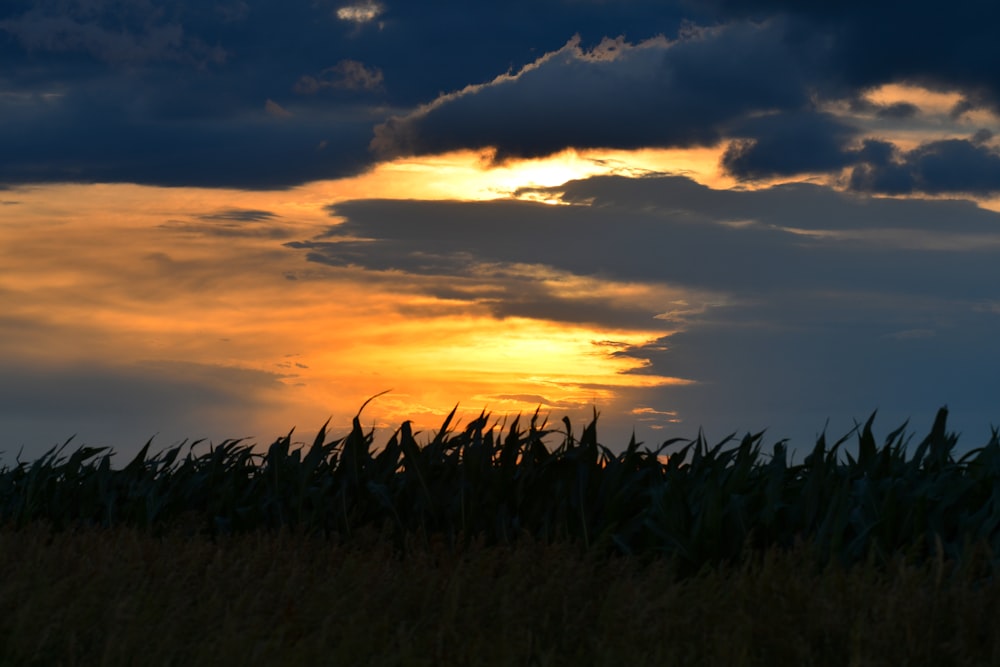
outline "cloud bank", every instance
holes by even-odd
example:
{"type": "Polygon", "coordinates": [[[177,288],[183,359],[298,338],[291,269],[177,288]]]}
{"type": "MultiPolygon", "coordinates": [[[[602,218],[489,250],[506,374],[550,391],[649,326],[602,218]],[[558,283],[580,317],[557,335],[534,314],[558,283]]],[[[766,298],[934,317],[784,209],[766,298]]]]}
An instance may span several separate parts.
{"type": "Polygon", "coordinates": [[[896,3],[807,4],[776,2],[656,3],[531,3],[531,24],[515,18],[520,4],[470,7],[448,2],[425,8],[403,3],[305,3],[279,8],[262,0],[229,1],[210,4],[50,0],[9,2],[0,12],[0,53],[6,65],[0,80],[0,139],[6,147],[0,182],[117,182],[268,189],[361,173],[382,158],[494,147],[497,160],[548,155],[564,149],[723,146],[723,168],[741,180],[813,174],[844,175],[845,183],[867,192],[995,194],[998,142],[956,138],[956,130],[993,130],[1000,106],[999,57],[990,28],[998,9],[963,0],[943,12],[922,4],[899,11],[896,3]],[[867,95],[887,84],[904,84],[956,95],[950,123],[916,147],[902,144],[894,132],[925,117],[918,99],[873,103],[867,95]],[[896,160],[879,162],[861,147],[865,141],[889,143],[896,160]],[[986,113],[991,127],[968,126],[986,113]]]}
{"type": "MultiPolygon", "coordinates": [[[[1000,293],[993,278],[1000,248],[1000,215],[964,201],[875,200],[814,185],[794,184],[753,191],[714,191],[683,177],[659,176],[646,178],[596,177],[557,188],[568,207],[527,202],[431,202],[376,200],[345,202],[330,209],[342,221],[319,238],[287,244],[314,262],[407,277],[409,287],[442,298],[487,305],[497,317],[524,316],[623,328],[663,327],[664,335],[657,343],[620,352],[650,362],[641,372],[690,379],[696,384],[661,388],[645,395],[649,409],[675,412],[685,425],[735,429],[777,426],[800,441],[814,437],[829,416],[853,415],[861,419],[876,407],[894,427],[909,417],[931,416],[939,405],[950,402],[960,424],[982,430],[997,417],[988,387],[1000,361],[992,342],[1000,332],[1000,293]]],[[[846,432],[851,423],[834,425],[846,432]]]]}

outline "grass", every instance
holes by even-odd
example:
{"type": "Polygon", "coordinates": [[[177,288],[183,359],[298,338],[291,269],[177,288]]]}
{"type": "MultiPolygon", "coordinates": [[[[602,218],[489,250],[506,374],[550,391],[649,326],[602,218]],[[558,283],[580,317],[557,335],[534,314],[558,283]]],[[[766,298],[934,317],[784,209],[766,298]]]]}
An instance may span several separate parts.
{"type": "Polygon", "coordinates": [[[632,441],[617,455],[597,442],[596,418],[577,436],[568,420],[551,430],[536,415],[525,425],[491,423],[487,414],[453,431],[450,414],[437,433],[422,437],[405,424],[380,448],[356,420],[346,437],[328,441],[324,426],[309,447],[293,447],[290,434],[261,451],[242,441],[184,444],[150,456],[149,445],[122,468],[112,468],[107,449],[56,447],[38,460],[0,467],[0,665],[269,664],[727,664],[971,664],[1000,664],[1000,584],[995,576],[1000,543],[1000,438],[958,457],[942,408],[928,436],[916,443],[899,427],[877,445],[872,418],[832,445],[822,437],[800,464],[788,460],[785,442],[764,456],[760,434],[710,445],[701,438],[669,441],[652,450],[632,441]]]}

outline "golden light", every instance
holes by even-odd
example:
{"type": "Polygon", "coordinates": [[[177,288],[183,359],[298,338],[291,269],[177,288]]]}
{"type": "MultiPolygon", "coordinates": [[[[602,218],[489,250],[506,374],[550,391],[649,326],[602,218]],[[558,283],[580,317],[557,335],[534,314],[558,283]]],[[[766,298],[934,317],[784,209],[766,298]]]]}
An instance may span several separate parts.
{"type": "Polygon", "coordinates": [[[919,86],[897,83],[890,83],[875,88],[866,94],[866,98],[879,105],[889,105],[902,102],[916,104],[923,112],[938,115],[947,115],[962,98],[959,92],[949,92],[933,91],[919,86]]]}
{"type": "MultiPolygon", "coordinates": [[[[648,344],[670,332],[654,315],[680,301],[704,299],[661,286],[617,282],[528,266],[517,267],[556,299],[607,299],[649,309],[649,325],[640,329],[612,328],[520,317],[497,318],[471,287],[469,299],[439,299],[422,294],[405,275],[379,277],[360,269],[307,263],[302,255],[283,246],[284,241],[313,238],[335,223],[325,208],[331,203],[362,197],[478,200],[510,197],[523,188],[558,186],[572,178],[666,168],[667,153],[608,154],[568,151],[549,158],[492,165],[479,153],[467,152],[387,163],[353,179],[318,182],[279,192],[161,188],[132,185],[59,185],[27,187],[5,193],[18,209],[0,228],[0,282],[7,317],[31,325],[0,330],[2,354],[44,367],[96,364],[112,368],[163,369],[175,362],[273,373],[274,387],[266,391],[267,412],[239,425],[266,439],[294,425],[316,427],[332,414],[344,424],[368,397],[392,389],[365,411],[383,425],[410,419],[420,428],[434,428],[457,401],[470,412],[529,413],[540,406],[562,413],[612,406],[622,390],[683,384],[686,380],[649,374],[642,360],[619,354],[627,347],[648,344]],[[220,236],[218,213],[265,211],[263,218],[220,236]],[[279,235],[253,234],[254,225],[273,227],[279,235]]],[[[702,162],[708,154],[689,154],[690,164],[710,171],[702,162]]]]}
{"type": "Polygon", "coordinates": [[[995,113],[986,108],[973,108],[956,115],[954,111],[964,98],[958,91],[936,91],[913,85],[892,83],[873,88],[864,95],[864,99],[878,107],[860,110],[855,108],[847,101],[837,101],[824,104],[823,109],[839,116],[853,118],[854,122],[864,129],[864,137],[889,141],[902,151],[909,151],[926,142],[947,139],[967,139],[979,129],[995,127],[1000,119],[995,113]],[[883,118],[877,113],[877,109],[900,103],[914,104],[920,112],[908,118],[883,118]]]}
{"type": "MultiPolygon", "coordinates": [[[[522,189],[557,187],[571,180],[600,175],[636,176],[651,173],[671,173],[685,175],[702,184],[712,187],[729,187],[736,182],[720,171],[719,161],[725,146],[708,148],[619,150],[566,150],[548,157],[522,160],[510,160],[501,164],[494,164],[494,151],[457,151],[439,155],[397,159],[379,164],[370,172],[354,178],[313,184],[304,188],[325,190],[329,199],[377,198],[473,200],[489,200],[517,196],[522,189]]],[[[545,198],[533,193],[520,193],[520,197],[558,204],[558,198],[545,198]]]]}

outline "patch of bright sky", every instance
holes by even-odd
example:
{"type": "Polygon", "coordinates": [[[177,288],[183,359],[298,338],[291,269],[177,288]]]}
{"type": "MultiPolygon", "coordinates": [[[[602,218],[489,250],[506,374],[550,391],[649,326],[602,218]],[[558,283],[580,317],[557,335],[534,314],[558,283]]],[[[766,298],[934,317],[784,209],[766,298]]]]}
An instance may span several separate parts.
{"type": "Polygon", "coordinates": [[[846,102],[839,102],[828,105],[827,110],[847,118],[865,130],[865,136],[891,141],[902,151],[912,150],[921,144],[931,141],[955,138],[968,138],[977,131],[984,128],[993,130],[1000,125],[1000,118],[987,109],[971,109],[957,116],[952,113],[963,97],[957,92],[934,91],[911,85],[889,84],[871,90],[865,97],[869,101],[883,107],[898,103],[914,104],[920,110],[914,116],[907,118],[880,118],[872,111],[852,112],[846,102]]]}
{"type": "Polygon", "coordinates": [[[917,86],[895,83],[889,83],[873,89],[866,96],[871,102],[882,105],[889,105],[902,102],[914,104],[924,112],[936,115],[947,115],[951,110],[961,99],[961,95],[956,92],[947,92],[933,91],[917,86]]]}
{"type": "Polygon", "coordinates": [[[529,191],[533,188],[557,187],[571,180],[611,174],[635,176],[654,172],[684,174],[703,184],[718,188],[731,187],[737,183],[720,171],[719,162],[724,146],[710,148],[619,150],[566,150],[548,157],[494,164],[492,151],[458,151],[437,155],[397,159],[379,164],[372,171],[354,178],[303,186],[326,189],[327,201],[379,197],[436,200],[491,200],[515,196],[558,204],[558,199],[540,197],[529,191]]]}

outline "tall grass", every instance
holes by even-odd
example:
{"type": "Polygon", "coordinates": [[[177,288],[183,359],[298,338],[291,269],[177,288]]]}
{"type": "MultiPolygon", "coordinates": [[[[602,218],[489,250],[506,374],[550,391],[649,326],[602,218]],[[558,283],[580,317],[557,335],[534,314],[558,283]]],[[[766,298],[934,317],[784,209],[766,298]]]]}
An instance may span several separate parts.
{"type": "Polygon", "coordinates": [[[892,431],[880,446],[873,432],[874,415],[831,446],[822,435],[801,463],[791,461],[784,440],[764,455],[762,433],[709,444],[700,433],[694,440],[672,439],[653,449],[632,440],[617,454],[597,441],[597,414],[577,436],[567,418],[560,429],[548,428],[537,412],[525,423],[519,418],[506,425],[483,414],[460,429],[453,428],[454,410],[434,435],[422,436],[407,421],[379,448],[355,416],[352,431],[342,438],[328,439],[325,424],[309,446],[294,446],[291,432],[261,451],[243,440],[227,440],[214,446],[198,441],[151,454],[149,441],[127,465],[113,469],[108,448],[81,446],[67,453],[69,442],[32,461],[0,466],[0,523],[17,528],[44,521],[55,528],[132,526],[154,534],[180,526],[189,532],[216,535],[281,528],[350,542],[359,531],[385,531],[400,552],[415,542],[511,544],[525,536],[540,542],[565,541],[595,552],[673,558],[688,575],[711,563],[736,563],[767,548],[809,544],[820,559],[847,565],[868,559],[887,563],[898,552],[966,561],[973,542],[1000,554],[1000,439],[995,428],[987,444],[955,458],[956,436],[946,430],[947,409],[940,409],[929,434],[914,445],[904,426],[892,431]]]}

